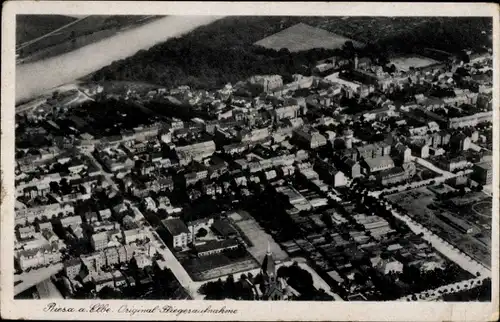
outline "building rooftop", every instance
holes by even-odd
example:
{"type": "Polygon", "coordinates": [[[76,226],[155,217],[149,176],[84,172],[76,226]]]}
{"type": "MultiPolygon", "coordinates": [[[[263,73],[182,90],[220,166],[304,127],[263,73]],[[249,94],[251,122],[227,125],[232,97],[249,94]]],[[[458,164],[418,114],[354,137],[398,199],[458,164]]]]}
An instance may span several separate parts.
{"type": "Polygon", "coordinates": [[[182,233],[190,233],[190,231],[182,220],[177,218],[174,218],[170,219],[166,219],[161,221],[164,226],[169,232],[171,234],[174,236],[178,235],[182,233]]]}

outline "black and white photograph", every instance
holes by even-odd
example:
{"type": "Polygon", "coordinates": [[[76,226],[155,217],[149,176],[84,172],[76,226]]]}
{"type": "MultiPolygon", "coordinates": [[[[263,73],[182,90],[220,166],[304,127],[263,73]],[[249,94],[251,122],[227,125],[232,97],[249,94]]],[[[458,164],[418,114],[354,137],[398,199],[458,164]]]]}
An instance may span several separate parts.
{"type": "MultiPolygon", "coordinates": [[[[382,15],[306,14],[239,15],[140,14],[140,10],[126,14],[73,14],[17,13],[15,17],[15,61],[11,101],[13,114],[15,134],[11,149],[13,188],[12,226],[1,230],[13,235],[7,250],[12,266],[13,301],[22,307],[27,300],[50,300],[46,311],[57,310],[58,300],[188,300],[250,303],[266,301],[326,302],[499,303],[493,291],[493,257],[497,257],[498,219],[493,206],[498,201],[495,116],[498,111],[495,83],[494,15],[382,15]]],[[[8,172],[2,158],[2,173],[8,172]]]]}

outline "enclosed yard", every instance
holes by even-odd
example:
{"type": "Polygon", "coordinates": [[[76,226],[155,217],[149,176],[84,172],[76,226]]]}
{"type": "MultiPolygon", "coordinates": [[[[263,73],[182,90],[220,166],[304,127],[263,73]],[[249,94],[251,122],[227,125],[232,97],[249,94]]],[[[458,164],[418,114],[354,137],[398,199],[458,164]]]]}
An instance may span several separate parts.
{"type": "Polygon", "coordinates": [[[275,260],[278,261],[283,261],[289,258],[288,257],[287,253],[283,251],[270,235],[266,233],[258,223],[247,213],[242,211],[240,212],[231,214],[229,217],[233,222],[246,237],[251,242],[252,246],[247,248],[250,253],[260,264],[264,258],[269,244],[275,260]]]}
{"type": "Polygon", "coordinates": [[[398,57],[391,59],[389,64],[394,64],[397,70],[407,71],[412,67],[416,68],[420,68],[439,63],[439,61],[429,58],[421,56],[401,56],[403,57],[398,57]]]}

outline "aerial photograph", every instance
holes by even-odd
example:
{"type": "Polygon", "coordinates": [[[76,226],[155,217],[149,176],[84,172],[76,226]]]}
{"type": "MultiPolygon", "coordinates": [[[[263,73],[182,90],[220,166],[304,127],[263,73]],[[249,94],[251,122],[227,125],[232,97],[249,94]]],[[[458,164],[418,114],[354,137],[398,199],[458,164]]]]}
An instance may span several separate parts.
{"type": "Polygon", "coordinates": [[[242,300],[251,301],[332,301],[491,302],[492,283],[493,108],[493,18],[487,17],[281,16],[16,15],[15,120],[14,299],[242,300]]]}

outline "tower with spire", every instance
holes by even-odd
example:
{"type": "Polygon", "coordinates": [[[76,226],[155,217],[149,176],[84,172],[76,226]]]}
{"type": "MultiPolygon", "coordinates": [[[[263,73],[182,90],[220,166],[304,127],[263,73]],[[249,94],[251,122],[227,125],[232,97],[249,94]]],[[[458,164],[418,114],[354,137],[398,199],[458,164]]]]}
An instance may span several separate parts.
{"type": "Polygon", "coordinates": [[[262,280],[260,285],[261,297],[262,300],[281,300],[285,299],[286,291],[286,286],[284,280],[278,278],[277,275],[275,262],[271,250],[270,243],[268,242],[267,252],[262,262],[260,274],[261,272],[262,280]]]}

